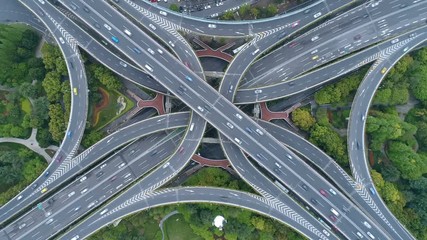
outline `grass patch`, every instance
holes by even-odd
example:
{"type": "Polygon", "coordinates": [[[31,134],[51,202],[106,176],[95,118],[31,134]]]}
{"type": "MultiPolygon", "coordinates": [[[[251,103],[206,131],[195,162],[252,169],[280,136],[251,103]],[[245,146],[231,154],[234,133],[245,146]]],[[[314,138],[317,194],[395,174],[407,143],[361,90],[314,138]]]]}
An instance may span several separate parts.
{"type": "Polygon", "coordinates": [[[164,227],[165,237],[166,240],[189,240],[187,239],[196,240],[203,240],[203,239],[195,234],[194,233],[189,225],[185,220],[182,214],[176,214],[167,219],[164,223],[164,227]]]}
{"type": "Polygon", "coordinates": [[[17,143],[4,142],[6,143],[0,143],[0,151],[5,151],[18,150],[23,147],[26,148],[25,146],[17,143]]]}
{"type": "Polygon", "coordinates": [[[21,100],[21,108],[25,113],[30,114],[31,114],[31,101],[30,103],[29,99],[25,98],[21,100]]]}
{"type": "Polygon", "coordinates": [[[335,110],[337,111],[332,111],[333,118],[332,123],[333,126],[339,129],[343,129],[347,128],[347,118],[349,117],[350,111],[351,110],[335,110]]]}
{"type": "Polygon", "coordinates": [[[128,98],[124,95],[117,91],[110,91],[112,92],[108,92],[110,100],[108,104],[104,109],[100,111],[99,115],[99,119],[97,123],[97,124],[93,126],[96,127],[96,131],[101,129],[108,124],[124,114],[134,107],[134,103],[128,98]],[[116,115],[121,106],[122,105],[118,104],[117,100],[121,95],[124,99],[125,104],[126,102],[126,106],[125,108],[120,114],[116,115]]]}
{"type": "Polygon", "coordinates": [[[153,219],[149,221],[144,225],[144,233],[143,235],[145,239],[149,239],[158,240],[162,239],[162,235],[159,227],[158,222],[153,219]]]}

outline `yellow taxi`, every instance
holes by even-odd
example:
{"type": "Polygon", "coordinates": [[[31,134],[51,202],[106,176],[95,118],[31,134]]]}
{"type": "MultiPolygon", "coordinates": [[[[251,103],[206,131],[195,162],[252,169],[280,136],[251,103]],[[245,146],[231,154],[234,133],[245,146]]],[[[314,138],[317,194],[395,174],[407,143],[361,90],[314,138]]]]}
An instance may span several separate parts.
{"type": "Polygon", "coordinates": [[[319,57],[320,56],[316,55],[312,57],[312,60],[315,60],[319,58],[319,57]]]}
{"type": "Polygon", "coordinates": [[[78,95],[78,91],[77,88],[75,88],[73,89],[74,95],[78,95]]]}
{"type": "Polygon", "coordinates": [[[43,188],[41,191],[41,193],[43,193],[47,192],[48,189],[47,188],[43,188]]]}
{"type": "Polygon", "coordinates": [[[385,66],[381,71],[382,75],[383,74],[387,71],[387,68],[385,66]]]}

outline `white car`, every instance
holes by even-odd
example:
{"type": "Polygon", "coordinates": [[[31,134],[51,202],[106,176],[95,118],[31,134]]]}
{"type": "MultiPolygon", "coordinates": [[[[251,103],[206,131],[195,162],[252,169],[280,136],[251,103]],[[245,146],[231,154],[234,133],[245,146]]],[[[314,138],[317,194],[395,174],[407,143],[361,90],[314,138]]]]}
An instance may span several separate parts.
{"type": "Polygon", "coordinates": [[[175,47],[174,43],[171,41],[168,42],[170,46],[175,47]]]}
{"type": "Polygon", "coordinates": [[[109,30],[109,31],[113,29],[107,24],[102,25],[108,30],[109,30]]]}
{"type": "Polygon", "coordinates": [[[75,191],[71,192],[68,194],[68,197],[70,197],[74,195],[75,193],[75,191]]]}
{"type": "Polygon", "coordinates": [[[109,209],[104,209],[104,210],[100,212],[100,216],[101,215],[105,214],[108,210],[109,209]]]}
{"type": "Polygon", "coordinates": [[[264,134],[261,130],[257,128],[256,131],[259,135],[264,135],[264,134]]]}
{"type": "Polygon", "coordinates": [[[61,44],[64,44],[65,42],[63,38],[61,37],[59,37],[59,40],[61,44]]]}
{"type": "Polygon", "coordinates": [[[238,119],[242,119],[242,116],[240,114],[236,113],[235,115],[238,119]]]}
{"type": "Polygon", "coordinates": [[[86,188],[82,190],[81,193],[82,194],[86,193],[88,190],[88,188],[86,188]]]}
{"type": "Polygon", "coordinates": [[[216,25],[214,24],[208,24],[208,27],[211,28],[216,28],[216,25]]]}
{"type": "Polygon", "coordinates": [[[82,182],[86,180],[87,178],[87,176],[82,176],[84,177],[80,178],[80,182],[82,182]]]}
{"type": "Polygon", "coordinates": [[[336,192],[336,190],[335,192],[332,188],[328,190],[330,191],[329,192],[334,195],[338,194],[336,192]]]}
{"type": "Polygon", "coordinates": [[[324,229],[322,232],[327,236],[330,236],[330,233],[324,229]]]}
{"type": "Polygon", "coordinates": [[[168,167],[170,164],[170,162],[168,162],[162,167],[164,168],[168,167]]]}
{"type": "Polygon", "coordinates": [[[127,164],[125,163],[121,163],[118,167],[119,169],[125,166],[127,164]]]}
{"type": "Polygon", "coordinates": [[[311,37],[311,41],[313,41],[313,42],[319,39],[319,36],[318,35],[314,36],[312,39],[311,37]]]}
{"type": "Polygon", "coordinates": [[[394,38],[391,42],[391,44],[394,44],[400,41],[399,40],[397,37],[395,40],[394,38]]]}
{"type": "Polygon", "coordinates": [[[231,129],[235,128],[234,127],[231,123],[227,122],[226,125],[231,129]]]}
{"type": "Polygon", "coordinates": [[[323,13],[319,12],[317,13],[312,17],[316,18],[320,17],[322,14],[323,13]]]}
{"type": "Polygon", "coordinates": [[[242,142],[240,139],[236,138],[233,139],[239,144],[243,143],[242,142]]]}
{"type": "Polygon", "coordinates": [[[154,55],[156,53],[150,48],[147,49],[147,50],[150,54],[154,55]]]}
{"type": "Polygon", "coordinates": [[[47,225],[53,222],[53,218],[52,218],[48,220],[47,220],[45,224],[47,225]]]}
{"type": "Polygon", "coordinates": [[[160,14],[164,16],[167,16],[167,13],[164,11],[160,11],[160,14]]]}
{"type": "Polygon", "coordinates": [[[17,199],[18,201],[24,197],[21,195],[17,197],[17,199]]]}
{"type": "Polygon", "coordinates": [[[151,72],[153,72],[153,71],[152,67],[147,64],[146,63],[145,68],[151,72]]]}
{"type": "Polygon", "coordinates": [[[255,89],[255,94],[259,94],[263,92],[262,91],[261,89],[257,89],[256,91],[255,89]]]}
{"type": "Polygon", "coordinates": [[[41,4],[45,4],[45,1],[43,0],[38,0],[41,4]]]}
{"type": "Polygon", "coordinates": [[[197,107],[199,111],[204,112],[204,109],[200,106],[197,107]]]}
{"type": "Polygon", "coordinates": [[[163,51],[161,49],[157,49],[157,50],[159,54],[163,54],[163,51]]]}
{"type": "Polygon", "coordinates": [[[127,64],[121,61],[119,62],[121,66],[126,67],[127,67],[127,64]]]}
{"type": "Polygon", "coordinates": [[[149,24],[149,26],[152,30],[156,30],[156,28],[153,24],[149,24]]]}

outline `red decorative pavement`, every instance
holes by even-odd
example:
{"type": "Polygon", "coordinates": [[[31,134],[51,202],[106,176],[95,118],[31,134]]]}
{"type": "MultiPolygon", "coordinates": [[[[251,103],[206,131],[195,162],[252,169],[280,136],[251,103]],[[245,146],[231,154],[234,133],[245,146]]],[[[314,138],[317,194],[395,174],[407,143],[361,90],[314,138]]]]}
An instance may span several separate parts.
{"type": "Polygon", "coordinates": [[[193,41],[204,49],[200,50],[196,50],[196,55],[199,57],[212,57],[219,58],[230,63],[233,58],[233,56],[229,54],[224,52],[227,49],[235,45],[235,42],[232,42],[225,45],[215,50],[200,40],[194,37],[193,41]]]}
{"type": "Polygon", "coordinates": [[[282,119],[288,122],[289,122],[289,114],[297,108],[301,106],[300,102],[294,105],[290,108],[282,112],[273,112],[269,110],[266,104],[266,102],[262,102],[261,104],[260,102],[261,115],[261,119],[265,120],[266,121],[270,121],[274,119],[282,119]]]}
{"type": "Polygon", "coordinates": [[[155,108],[159,115],[165,114],[164,99],[164,95],[157,93],[154,99],[150,100],[144,100],[131,91],[127,89],[127,93],[133,98],[137,101],[137,106],[129,112],[126,118],[129,119],[131,118],[144,108],[148,108],[150,107],[155,108]]]}
{"type": "Polygon", "coordinates": [[[226,159],[218,160],[214,160],[206,158],[196,154],[195,154],[192,156],[192,160],[196,161],[198,163],[203,166],[218,167],[220,167],[224,169],[227,169],[230,165],[229,161],[226,159]]]}

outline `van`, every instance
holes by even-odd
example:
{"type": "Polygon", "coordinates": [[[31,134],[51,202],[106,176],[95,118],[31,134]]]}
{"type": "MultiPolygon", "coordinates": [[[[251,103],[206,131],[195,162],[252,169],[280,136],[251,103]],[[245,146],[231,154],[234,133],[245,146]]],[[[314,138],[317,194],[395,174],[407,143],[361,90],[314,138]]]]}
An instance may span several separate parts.
{"type": "Polygon", "coordinates": [[[193,131],[194,127],[194,123],[193,122],[190,126],[190,131],[193,131]]]}
{"type": "Polygon", "coordinates": [[[259,51],[259,49],[257,49],[251,53],[253,54],[251,55],[254,55],[258,53],[259,51]]]}
{"type": "Polygon", "coordinates": [[[132,35],[132,34],[128,29],[124,29],[124,33],[128,35],[130,38],[132,35]]]}
{"type": "Polygon", "coordinates": [[[333,208],[331,208],[331,212],[336,216],[338,217],[340,214],[337,212],[339,211],[337,211],[333,208]]]}
{"type": "Polygon", "coordinates": [[[145,68],[151,72],[153,72],[153,69],[147,64],[146,63],[145,68]]]}
{"type": "Polygon", "coordinates": [[[236,138],[233,139],[239,144],[243,143],[242,142],[240,139],[236,138]]]}

